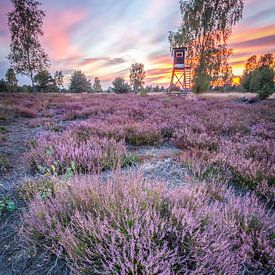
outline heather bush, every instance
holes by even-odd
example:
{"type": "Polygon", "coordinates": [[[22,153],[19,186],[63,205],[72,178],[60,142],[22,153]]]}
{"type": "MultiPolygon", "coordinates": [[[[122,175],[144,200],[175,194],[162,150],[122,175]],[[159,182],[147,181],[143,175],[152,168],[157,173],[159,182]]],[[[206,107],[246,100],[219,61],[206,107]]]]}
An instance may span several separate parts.
{"type": "Polygon", "coordinates": [[[72,168],[78,172],[86,173],[89,172],[97,172],[123,164],[123,160],[126,155],[126,149],[123,142],[117,142],[113,139],[103,138],[96,136],[87,134],[85,131],[78,131],[71,127],[70,129],[58,134],[52,132],[43,134],[39,137],[37,142],[31,149],[28,155],[29,162],[34,168],[38,169],[42,168],[51,169],[60,174],[64,174],[67,170],[72,168]]]}
{"type": "Polygon", "coordinates": [[[128,127],[126,127],[126,135],[125,139],[127,144],[139,146],[144,145],[155,145],[160,143],[162,139],[161,132],[159,128],[156,125],[152,124],[143,123],[141,124],[132,125],[128,127]]]}
{"type": "Polygon", "coordinates": [[[96,177],[86,176],[72,180],[67,187],[62,188],[51,197],[43,199],[36,197],[31,203],[23,215],[23,225],[21,229],[21,237],[31,245],[37,245],[65,258],[71,269],[77,274],[185,274],[237,274],[243,272],[272,272],[274,265],[274,252],[272,244],[274,214],[266,212],[264,207],[254,195],[236,196],[233,191],[224,185],[203,183],[188,187],[179,187],[175,189],[167,189],[163,184],[144,180],[139,174],[115,174],[105,182],[96,177]]]}

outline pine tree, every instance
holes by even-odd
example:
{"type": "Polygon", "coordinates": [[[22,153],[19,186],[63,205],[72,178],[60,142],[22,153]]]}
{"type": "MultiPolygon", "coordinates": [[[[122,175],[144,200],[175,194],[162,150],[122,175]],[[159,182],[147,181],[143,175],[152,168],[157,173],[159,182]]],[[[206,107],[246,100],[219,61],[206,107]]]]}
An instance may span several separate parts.
{"type": "Polygon", "coordinates": [[[69,88],[71,92],[76,93],[87,92],[91,92],[91,85],[90,80],[88,80],[85,74],[81,71],[74,71],[71,77],[70,82],[70,86],[69,88]]]}

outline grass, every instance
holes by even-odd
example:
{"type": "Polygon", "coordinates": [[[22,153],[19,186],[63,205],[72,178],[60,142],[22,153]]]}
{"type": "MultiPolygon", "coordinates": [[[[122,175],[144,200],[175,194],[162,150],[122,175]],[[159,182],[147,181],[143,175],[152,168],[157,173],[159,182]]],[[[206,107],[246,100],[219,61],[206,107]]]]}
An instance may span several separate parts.
{"type": "Polygon", "coordinates": [[[9,168],[9,162],[6,156],[2,153],[0,153],[0,171],[4,172],[5,171],[9,168]]]}

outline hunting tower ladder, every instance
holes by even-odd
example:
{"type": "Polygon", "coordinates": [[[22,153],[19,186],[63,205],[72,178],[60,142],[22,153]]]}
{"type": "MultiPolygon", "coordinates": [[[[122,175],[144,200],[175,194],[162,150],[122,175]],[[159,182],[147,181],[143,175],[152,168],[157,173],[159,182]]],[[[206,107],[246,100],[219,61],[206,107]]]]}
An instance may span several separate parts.
{"type": "Polygon", "coordinates": [[[172,52],[173,62],[172,74],[169,88],[168,93],[172,94],[177,93],[175,94],[180,94],[187,95],[191,90],[192,74],[191,67],[188,63],[186,58],[187,48],[188,47],[182,47],[180,48],[173,48],[172,52]],[[177,81],[174,83],[175,79],[177,81]]]}

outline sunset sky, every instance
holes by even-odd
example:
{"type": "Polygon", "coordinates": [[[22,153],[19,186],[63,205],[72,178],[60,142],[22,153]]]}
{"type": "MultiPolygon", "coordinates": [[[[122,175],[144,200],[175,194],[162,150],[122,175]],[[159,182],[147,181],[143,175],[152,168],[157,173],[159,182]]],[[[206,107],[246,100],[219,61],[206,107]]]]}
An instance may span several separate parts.
{"type": "MultiPolygon", "coordinates": [[[[170,30],[176,30],[180,23],[181,17],[178,0],[48,0],[41,0],[42,8],[46,14],[43,27],[44,33],[42,44],[50,59],[51,63],[50,71],[63,70],[67,84],[73,70],[78,69],[83,70],[92,81],[96,75],[101,79],[104,88],[110,86],[114,78],[120,76],[128,78],[129,68],[132,62],[144,62],[147,75],[146,82],[150,84],[168,85],[170,74],[170,56],[169,45],[167,37],[170,30]]],[[[269,52],[275,53],[275,0],[246,0],[243,18],[235,28],[230,40],[230,46],[235,51],[230,60],[235,75],[240,75],[243,69],[243,65],[247,58],[254,54],[258,55],[269,52]]],[[[9,52],[9,35],[6,15],[12,8],[10,0],[0,0],[0,78],[4,77],[9,64],[6,58],[9,52]]],[[[19,76],[20,84],[29,83],[28,78],[19,76]]]]}

